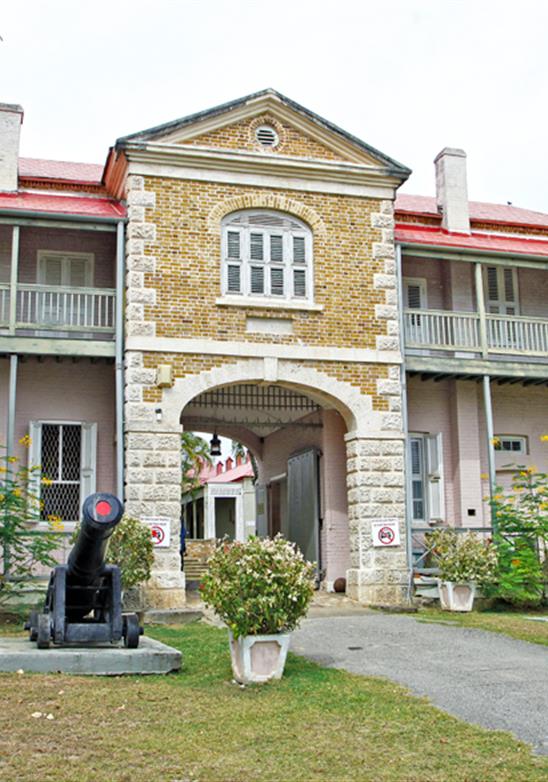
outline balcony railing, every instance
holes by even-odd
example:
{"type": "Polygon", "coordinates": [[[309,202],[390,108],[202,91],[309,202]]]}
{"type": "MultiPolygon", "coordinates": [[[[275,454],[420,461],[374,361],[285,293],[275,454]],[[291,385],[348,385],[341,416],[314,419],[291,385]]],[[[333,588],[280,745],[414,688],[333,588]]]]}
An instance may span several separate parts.
{"type": "Polygon", "coordinates": [[[405,337],[405,348],[479,353],[486,355],[490,353],[548,357],[548,320],[516,316],[487,314],[483,323],[480,314],[437,310],[422,310],[414,309],[404,311],[405,337]]]}
{"type": "Polygon", "coordinates": [[[45,332],[44,335],[72,337],[95,335],[99,338],[108,338],[115,333],[115,293],[114,289],[98,288],[80,288],[31,284],[18,284],[14,298],[11,294],[10,285],[0,283],[0,328],[8,328],[8,334],[22,331],[45,332]]]}

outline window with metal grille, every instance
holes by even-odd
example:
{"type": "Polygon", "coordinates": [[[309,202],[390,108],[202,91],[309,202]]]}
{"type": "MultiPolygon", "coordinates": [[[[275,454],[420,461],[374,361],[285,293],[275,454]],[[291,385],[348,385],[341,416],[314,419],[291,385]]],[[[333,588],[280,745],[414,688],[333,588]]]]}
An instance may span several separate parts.
{"type": "Polygon", "coordinates": [[[79,519],[81,499],[80,495],[82,428],[80,424],[50,424],[44,423],[42,427],[41,444],[41,454],[42,476],[46,479],[41,486],[41,499],[43,503],[41,517],[45,520],[51,515],[59,516],[64,521],[75,521],[79,519]]]}
{"type": "Polygon", "coordinates": [[[263,210],[245,210],[227,216],[223,222],[222,270],[222,290],[224,294],[235,294],[257,298],[269,298],[276,301],[296,299],[313,302],[312,234],[309,228],[297,218],[278,212],[263,210]]]}

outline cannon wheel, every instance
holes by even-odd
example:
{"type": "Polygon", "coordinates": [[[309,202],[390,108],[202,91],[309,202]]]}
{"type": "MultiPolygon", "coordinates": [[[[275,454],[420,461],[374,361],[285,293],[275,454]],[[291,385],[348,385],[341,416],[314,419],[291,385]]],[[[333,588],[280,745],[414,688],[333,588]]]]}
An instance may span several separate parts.
{"type": "Polygon", "coordinates": [[[29,640],[32,642],[36,642],[37,638],[38,612],[39,611],[34,610],[30,612],[28,621],[25,626],[25,629],[29,630],[29,640]]]}
{"type": "Polygon", "coordinates": [[[37,617],[36,641],[38,649],[46,649],[50,647],[51,637],[49,614],[39,614],[37,617]]]}
{"type": "Polygon", "coordinates": [[[123,620],[123,632],[124,644],[126,648],[137,648],[139,643],[140,633],[140,627],[137,615],[135,613],[124,615],[123,620]]]}

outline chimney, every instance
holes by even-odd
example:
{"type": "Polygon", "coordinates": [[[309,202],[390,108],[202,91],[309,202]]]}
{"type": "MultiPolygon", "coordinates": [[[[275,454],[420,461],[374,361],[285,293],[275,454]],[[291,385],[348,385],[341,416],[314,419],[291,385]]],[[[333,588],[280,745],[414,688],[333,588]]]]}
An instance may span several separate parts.
{"type": "Polygon", "coordinates": [[[228,472],[233,469],[233,461],[231,457],[228,457],[226,460],[225,467],[225,471],[228,472]]]}
{"type": "Polygon", "coordinates": [[[0,103],[0,191],[17,191],[18,185],[18,167],[20,130],[23,119],[23,108],[18,105],[0,103]]]}
{"type": "Polygon", "coordinates": [[[467,187],[466,166],[466,153],[460,149],[445,147],[436,157],[434,161],[436,172],[436,197],[438,209],[442,211],[442,227],[451,232],[470,234],[470,226],[467,187]]]}
{"type": "Polygon", "coordinates": [[[216,472],[216,475],[218,475],[222,474],[223,470],[223,465],[222,461],[219,461],[216,466],[215,468],[216,472]]]}
{"type": "Polygon", "coordinates": [[[242,464],[242,456],[239,452],[236,456],[236,464],[237,466],[241,466],[242,464]]]}

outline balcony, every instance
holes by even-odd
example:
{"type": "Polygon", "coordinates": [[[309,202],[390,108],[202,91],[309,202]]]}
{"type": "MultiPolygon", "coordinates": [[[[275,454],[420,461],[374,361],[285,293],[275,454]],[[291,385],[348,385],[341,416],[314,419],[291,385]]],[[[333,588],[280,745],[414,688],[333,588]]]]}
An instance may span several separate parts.
{"type": "Polygon", "coordinates": [[[110,288],[70,287],[34,284],[18,284],[14,292],[6,283],[0,283],[0,333],[10,335],[73,339],[112,340],[115,332],[115,290],[110,288]]]}
{"type": "Polygon", "coordinates": [[[404,331],[406,352],[436,354],[440,352],[470,354],[470,359],[476,354],[484,358],[510,357],[514,359],[540,361],[548,361],[548,319],[518,316],[486,314],[483,318],[477,313],[438,310],[408,309],[404,311],[404,331]]]}

